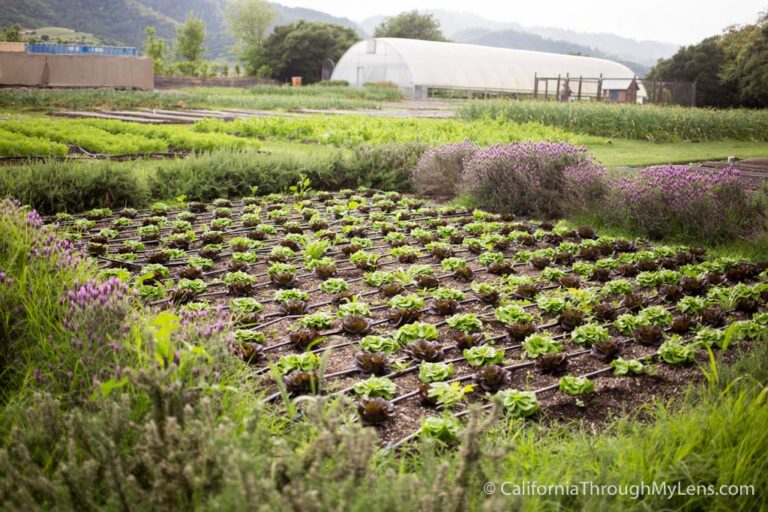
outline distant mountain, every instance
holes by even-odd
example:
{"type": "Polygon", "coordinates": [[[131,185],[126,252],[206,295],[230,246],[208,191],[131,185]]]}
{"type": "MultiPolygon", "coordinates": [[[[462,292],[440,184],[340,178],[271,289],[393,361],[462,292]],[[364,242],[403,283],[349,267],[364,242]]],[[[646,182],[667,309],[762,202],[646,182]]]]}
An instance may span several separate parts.
{"type": "MultiPolygon", "coordinates": [[[[496,30],[513,29],[522,29],[523,27],[517,23],[501,22],[497,22],[469,12],[458,12],[441,9],[435,9],[431,10],[420,10],[418,11],[432,14],[440,23],[443,33],[452,40],[455,33],[467,30],[473,28],[479,28],[492,31],[496,30]]],[[[360,25],[367,33],[372,34],[375,28],[383,21],[386,16],[378,15],[367,18],[360,22],[360,25]]]]}
{"type": "MultiPolygon", "coordinates": [[[[229,0],[2,0],[3,5],[0,9],[0,28],[17,22],[27,29],[52,26],[63,27],[90,33],[115,43],[140,47],[145,39],[144,30],[146,26],[154,26],[159,36],[171,40],[175,37],[175,30],[184,20],[188,12],[192,12],[205,22],[207,34],[206,44],[208,58],[229,57],[228,50],[234,43],[226,28],[225,15],[226,6],[229,0]]],[[[302,19],[306,20],[340,24],[355,29],[362,37],[366,34],[354,21],[311,9],[273,4],[279,15],[275,25],[292,23],[302,19]]]]}
{"type": "Polygon", "coordinates": [[[585,33],[549,27],[527,27],[526,31],[548,38],[557,39],[579,44],[595,47],[624,59],[633,60],[651,66],[655,65],[658,59],[670,57],[679,49],[679,45],[649,40],[635,40],[608,33],[585,33]]]}
{"type": "Polygon", "coordinates": [[[613,60],[620,62],[628,67],[639,76],[644,76],[651,68],[642,64],[621,59],[615,56],[607,54],[597,49],[561,40],[556,40],[544,38],[538,35],[511,29],[495,31],[490,31],[482,29],[471,29],[453,34],[452,39],[457,42],[505,48],[568,54],[576,54],[613,60]]]}
{"type": "Polygon", "coordinates": [[[278,19],[275,25],[281,25],[296,22],[300,20],[306,20],[317,21],[341,25],[352,29],[358,32],[361,37],[365,37],[367,33],[359,24],[345,17],[337,17],[321,11],[300,7],[290,7],[275,3],[272,4],[278,10],[278,19]]]}
{"type": "MultiPolygon", "coordinates": [[[[451,40],[496,46],[568,53],[573,51],[617,60],[626,64],[634,70],[649,69],[660,58],[666,58],[675,53],[680,46],[674,44],[648,40],[640,41],[613,34],[585,33],[549,27],[526,27],[514,22],[502,22],[491,20],[475,14],[437,9],[438,10],[419,10],[431,14],[440,22],[444,34],[451,40]],[[525,39],[520,33],[525,33],[540,36],[542,40],[525,39]],[[590,52],[570,48],[590,48],[590,52]],[[510,46],[514,44],[527,44],[527,47],[510,46]],[[490,33],[499,33],[493,37],[490,33]]],[[[369,34],[383,20],[384,16],[372,16],[359,23],[369,34]]]]}

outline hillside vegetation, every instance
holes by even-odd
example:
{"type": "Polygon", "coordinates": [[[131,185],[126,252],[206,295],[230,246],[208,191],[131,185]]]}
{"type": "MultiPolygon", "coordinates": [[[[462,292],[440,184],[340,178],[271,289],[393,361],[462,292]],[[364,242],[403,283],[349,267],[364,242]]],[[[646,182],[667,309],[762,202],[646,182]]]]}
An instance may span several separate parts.
{"type": "MultiPolygon", "coordinates": [[[[18,23],[25,28],[37,28],[50,26],[65,27],[91,33],[97,36],[117,43],[140,47],[145,39],[144,27],[154,26],[159,37],[173,39],[176,29],[184,20],[188,12],[192,12],[205,22],[207,31],[206,47],[210,58],[225,57],[230,46],[234,43],[226,27],[224,13],[227,0],[186,0],[182,2],[165,0],[4,0],[0,15],[0,27],[18,23]]],[[[353,21],[310,9],[284,6],[279,4],[272,4],[279,13],[274,25],[283,25],[303,19],[339,24],[362,32],[353,21]]]]}

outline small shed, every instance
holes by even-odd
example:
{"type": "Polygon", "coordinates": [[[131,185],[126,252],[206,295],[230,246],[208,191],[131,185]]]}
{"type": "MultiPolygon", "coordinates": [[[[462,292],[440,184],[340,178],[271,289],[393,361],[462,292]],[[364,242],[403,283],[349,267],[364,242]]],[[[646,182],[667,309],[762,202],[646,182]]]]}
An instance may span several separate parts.
{"type": "Polygon", "coordinates": [[[637,103],[638,92],[640,88],[635,77],[631,79],[604,79],[602,82],[602,96],[603,100],[612,103],[637,103]]]}

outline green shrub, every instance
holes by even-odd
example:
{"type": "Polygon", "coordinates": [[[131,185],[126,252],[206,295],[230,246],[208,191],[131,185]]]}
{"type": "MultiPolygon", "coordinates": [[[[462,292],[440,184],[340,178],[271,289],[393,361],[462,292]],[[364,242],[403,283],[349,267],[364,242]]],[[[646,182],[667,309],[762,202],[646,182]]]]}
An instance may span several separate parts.
{"type": "Polygon", "coordinates": [[[132,168],[123,164],[105,161],[80,164],[63,161],[53,160],[20,166],[9,166],[0,171],[0,196],[10,196],[30,205],[42,213],[50,214],[62,211],[77,212],[99,207],[143,207],[148,204],[150,195],[147,187],[132,168]]]}
{"type": "Polygon", "coordinates": [[[423,153],[427,150],[428,145],[420,143],[394,143],[369,146],[362,146],[356,147],[351,158],[345,162],[345,186],[364,186],[384,190],[411,191],[411,175],[423,153]]]}
{"type": "Polygon", "coordinates": [[[310,179],[312,186],[316,188],[337,188],[338,172],[341,159],[340,153],[307,154],[272,154],[253,151],[236,151],[222,150],[182,160],[159,162],[149,180],[153,198],[168,198],[186,194],[188,200],[207,201],[222,197],[238,197],[248,195],[252,186],[259,186],[259,192],[265,194],[283,192],[296,183],[302,174],[310,179]]]}

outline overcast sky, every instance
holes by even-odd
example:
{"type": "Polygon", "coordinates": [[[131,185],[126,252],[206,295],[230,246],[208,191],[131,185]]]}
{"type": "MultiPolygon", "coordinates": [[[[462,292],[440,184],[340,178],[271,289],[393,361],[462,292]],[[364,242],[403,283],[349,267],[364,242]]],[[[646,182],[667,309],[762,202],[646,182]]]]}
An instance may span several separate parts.
{"type": "Polygon", "coordinates": [[[404,10],[421,9],[443,9],[457,11],[470,11],[492,20],[515,22],[525,26],[544,26],[565,28],[583,32],[607,32],[636,39],[648,39],[681,44],[691,44],[711,35],[719,33],[728,25],[755,21],[759,12],[768,9],[768,0],[644,0],[628,2],[620,0],[551,0],[541,1],[519,0],[392,0],[379,1],[359,0],[276,0],[285,5],[311,8],[358,21],[377,14],[394,15],[404,10]]]}

